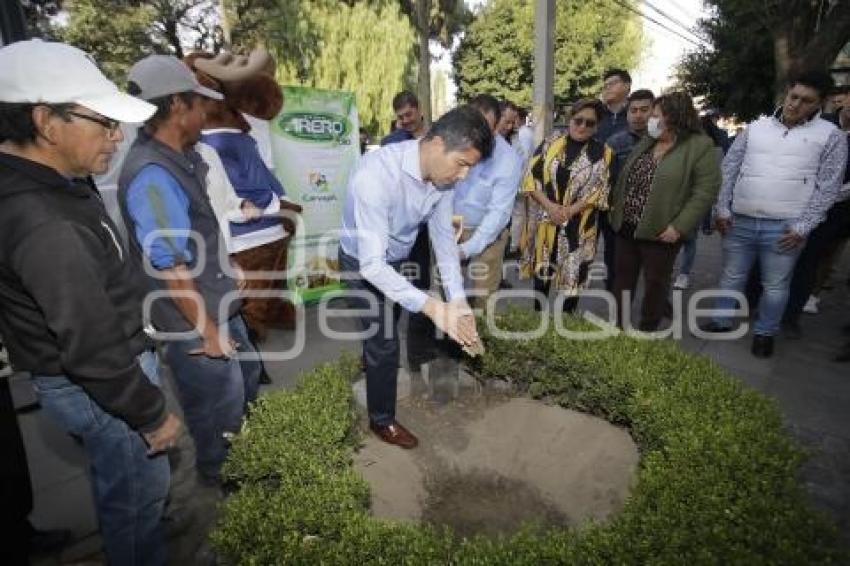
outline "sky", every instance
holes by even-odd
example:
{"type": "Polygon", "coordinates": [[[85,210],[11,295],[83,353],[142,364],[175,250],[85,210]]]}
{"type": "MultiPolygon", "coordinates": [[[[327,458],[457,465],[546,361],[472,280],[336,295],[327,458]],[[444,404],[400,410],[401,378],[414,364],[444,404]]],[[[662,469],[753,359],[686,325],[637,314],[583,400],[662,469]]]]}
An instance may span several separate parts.
{"type": "MultiPolygon", "coordinates": [[[[687,52],[696,50],[701,40],[685,29],[694,29],[698,19],[708,14],[702,0],[648,0],[649,4],[641,0],[639,9],[644,15],[658,21],[662,26],[643,18],[644,48],[640,63],[636,69],[630,69],[633,79],[633,88],[649,88],[658,93],[671,86],[676,65],[687,52]],[[675,22],[653,10],[650,6],[653,6],[675,20],[675,22]]],[[[437,58],[434,67],[449,72],[451,68],[451,60],[447,51],[432,47],[432,52],[437,58]]],[[[473,9],[485,4],[487,0],[466,0],[466,4],[473,9]]],[[[450,82],[449,97],[454,98],[455,85],[450,82]]]]}
{"type": "Polygon", "coordinates": [[[671,29],[669,30],[642,17],[645,43],[641,64],[631,72],[633,80],[633,88],[649,88],[658,93],[672,85],[676,65],[686,53],[697,50],[700,39],[682,28],[694,29],[698,19],[708,15],[702,0],[650,0],[651,4],[679,23],[675,23],[651,9],[645,2],[641,2],[640,11],[671,29]]]}

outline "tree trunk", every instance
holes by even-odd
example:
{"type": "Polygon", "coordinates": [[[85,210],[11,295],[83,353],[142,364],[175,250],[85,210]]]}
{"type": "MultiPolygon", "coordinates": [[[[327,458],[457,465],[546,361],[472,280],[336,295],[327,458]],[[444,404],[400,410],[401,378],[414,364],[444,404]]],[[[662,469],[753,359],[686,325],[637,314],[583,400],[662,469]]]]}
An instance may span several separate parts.
{"type": "Polygon", "coordinates": [[[430,53],[429,47],[431,0],[417,0],[417,31],[419,35],[419,62],[418,85],[418,96],[422,113],[427,124],[431,122],[430,53]]]}
{"type": "Polygon", "coordinates": [[[779,104],[784,95],[787,77],[792,63],[791,58],[788,31],[784,29],[777,31],[774,37],[774,52],[775,68],[774,91],[774,99],[779,104]]]}

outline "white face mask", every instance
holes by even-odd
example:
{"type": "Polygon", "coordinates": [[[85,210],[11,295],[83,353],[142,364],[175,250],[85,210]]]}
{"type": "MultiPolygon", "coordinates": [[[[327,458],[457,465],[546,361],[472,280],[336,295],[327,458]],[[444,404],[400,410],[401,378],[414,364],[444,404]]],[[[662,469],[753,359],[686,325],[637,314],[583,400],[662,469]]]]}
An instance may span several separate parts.
{"type": "Polygon", "coordinates": [[[655,139],[658,139],[664,129],[660,125],[660,118],[654,117],[650,117],[648,121],[647,128],[647,132],[649,136],[655,139]]]}

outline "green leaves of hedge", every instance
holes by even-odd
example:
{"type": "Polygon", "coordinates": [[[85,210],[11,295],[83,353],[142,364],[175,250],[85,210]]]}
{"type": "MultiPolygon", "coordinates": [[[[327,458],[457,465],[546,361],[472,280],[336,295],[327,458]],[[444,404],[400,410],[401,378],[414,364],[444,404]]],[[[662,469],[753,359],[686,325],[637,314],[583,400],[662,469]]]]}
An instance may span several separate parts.
{"type": "MultiPolygon", "coordinates": [[[[783,430],[780,414],[772,402],[744,386],[708,359],[683,353],[673,342],[643,341],[622,336],[596,341],[568,340],[551,329],[536,340],[501,340],[486,334],[487,355],[473,363],[481,378],[508,380],[531,396],[596,415],[628,428],[641,449],[641,464],[633,491],[622,512],[608,523],[591,523],[577,530],[542,532],[529,529],[512,537],[495,541],[481,538],[462,540],[427,526],[388,523],[368,516],[368,486],[351,468],[355,426],[350,381],[358,371],[356,359],[318,367],[304,377],[297,391],[271,393],[258,402],[241,434],[235,440],[224,472],[242,488],[227,501],[213,541],[227,563],[240,564],[685,564],[833,564],[841,561],[833,528],[809,508],[796,476],[803,456],[783,430]]],[[[536,327],[540,314],[514,310],[498,320],[501,329],[514,331],[536,327]]],[[[585,321],[570,320],[566,324],[570,329],[591,328],[585,321]]]]}

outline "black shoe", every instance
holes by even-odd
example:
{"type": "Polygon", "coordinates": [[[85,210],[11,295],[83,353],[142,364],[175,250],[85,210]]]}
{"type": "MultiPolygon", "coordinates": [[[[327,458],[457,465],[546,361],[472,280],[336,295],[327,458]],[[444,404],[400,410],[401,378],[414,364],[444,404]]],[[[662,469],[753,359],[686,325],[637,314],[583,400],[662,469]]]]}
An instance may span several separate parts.
{"type": "Polygon", "coordinates": [[[803,336],[803,332],[801,327],[798,321],[785,321],[783,324],[783,331],[785,336],[789,339],[794,340],[800,340],[803,336]]]}
{"type": "Polygon", "coordinates": [[[726,333],[731,331],[733,327],[729,326],[721,325],[713,321],[706,324],[700,325],[699,329],[704,332],[711,333],[726,333]]]}
{"type": "Polygon", "coordinates": [[[754,335],[751,351],[754,356],[760,358],[768,358],[773,355],[774,347],[774,340],[773,336],[761,335],[754,335]]]}

